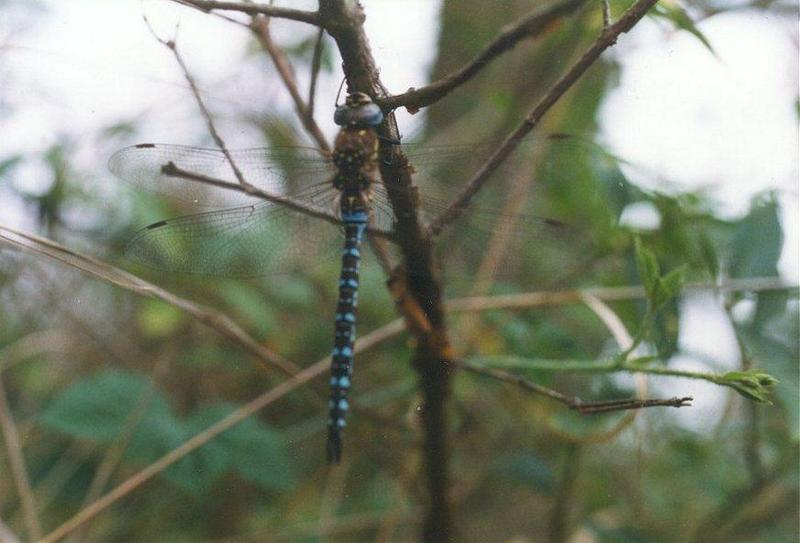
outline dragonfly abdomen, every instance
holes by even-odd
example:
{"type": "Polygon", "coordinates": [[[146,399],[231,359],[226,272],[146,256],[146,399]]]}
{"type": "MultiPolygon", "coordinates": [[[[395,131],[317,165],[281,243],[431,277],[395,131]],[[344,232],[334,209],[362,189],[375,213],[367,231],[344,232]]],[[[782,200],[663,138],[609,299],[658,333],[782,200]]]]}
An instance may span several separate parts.
{"type": "Polygon", "coordinates": [[[354,211],[342,212],[342,220],[344,224],[345,238],[339,282],[339,293],[335,321],[335,335],[331,369],[327,454],[329,462],[338,463],[341,457],[342,442],[341,435],[349,408],[347,397],[351,385],[351,381],[356,331],[359,280],[360,252],[361,245],[368,220],[368,213],[364,208],[354,211]]]}

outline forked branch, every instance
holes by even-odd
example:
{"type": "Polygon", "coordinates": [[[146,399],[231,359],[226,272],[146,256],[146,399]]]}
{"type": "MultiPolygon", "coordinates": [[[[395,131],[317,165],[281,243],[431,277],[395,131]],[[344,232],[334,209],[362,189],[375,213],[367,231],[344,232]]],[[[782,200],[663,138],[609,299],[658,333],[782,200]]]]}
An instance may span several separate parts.
{"type": "Polygon", "coordinates": [[[384,110],[392,110],[403,106],[413,113],[436,102],[458,87],[471,79],[493,60],[502,54],[512,49],[521,41],[525,39],[538,37],[551,29],[559,19],[577,10],[587,0],[563,0],[534,10],[521,18],[516,22],[502,29],[499,35],[482,50],[469,64],[429,85],[418,89],[413,88],[404,93],[376,100],[384,110]]]}
{"type": "Polygon", "coordinates": [[[553,85],[516,130],[512,132],[479,169],[444,211],[432,220],[429,226],[432,235],[436,236],[463,213],[490,177],[517,147],[525,136],[531,132],[550,109],[580,78],[594,63],[604,51],[616,43],[619,36],[628,31],[656,4],[658,0],[639,0],[621,16],[619,20],[602,30],[600,35],[575,64],[553,85]]]}

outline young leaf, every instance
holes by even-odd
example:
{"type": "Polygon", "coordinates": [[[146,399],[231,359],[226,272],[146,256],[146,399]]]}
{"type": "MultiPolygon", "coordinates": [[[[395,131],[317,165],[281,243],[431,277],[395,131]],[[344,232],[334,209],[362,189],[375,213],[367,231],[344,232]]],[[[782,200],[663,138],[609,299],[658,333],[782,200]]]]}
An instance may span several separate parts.
{"type": "Polygon", "coordinates": [[[771,388],[777,384],[778,380],[769,374],[757,369],[753,369],[745,371],[734,371],[726,373],[722,377],[723,382],[744,396],[760,403],[772,403],[768,398],[771,388]]]}
{"type": "Polygon", "coordinates": [[[681,6],[676,3],[659,2],[655,7],[652,13],[665,19],[673,23],[677,28],[688,32],[698,39],[714,56],[717,56],[709,41],[706,37],[697,27],[689,15],[681,6]]]}
{"type": "Polygon", "coordinates": [[[644,285],[648,300],[654,301],[655,292],[660,273],[658,262],[653,252],[643,246],[640,239],[636,237],[635,242],[635,250],[637,266],[639,274],[644,285]]]}
{"type": "Polygon", "coordinates": [[[683,265],[671,271],[667,274],[657,280],[653,303],[654,309],[658,309],[681,293],[685,280],[687,266],[683,265]]]}

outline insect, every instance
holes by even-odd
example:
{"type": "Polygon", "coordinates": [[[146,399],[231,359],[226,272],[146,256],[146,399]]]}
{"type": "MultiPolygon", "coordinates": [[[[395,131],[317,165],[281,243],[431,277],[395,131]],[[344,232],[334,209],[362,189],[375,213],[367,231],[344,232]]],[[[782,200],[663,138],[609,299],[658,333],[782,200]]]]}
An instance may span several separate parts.
{"type": "MultiPolygon", "coordinates": [[[[164,144],[140,144],[120,150],[109,159],[109,170],[122,179],[193,205],[220,209],[159,221],[141,229],[129,243],[127,254],[132,259],[162,270],[237,277],[264,275],[298,266],[312,253],[317,258],[342,242],[336,228],[326,227],[323,221],[334,223],[344,235],[335,319],[330,385],[327,450],[328,462],[339,463],[342,452],[342,434],[349,408],[347,397],[351,386],[356,328],[362,243],[367,231],[390,237],[395,220],[383,184],[378,181],[378,149],[380,141],[375,128],[384,120],[380,108],[364,93],[351,93],[333,116],[339,128],[332,154],[309,147],[259,148],[230,151],[228,156],[219,150],[164,144]],[[232,203],[243,201],[247,204],[231,207],[232,203]]],[[[487,232],[504,222],[527,235],[533,226],[552,229],[558,222],[524,215],[505,217],[493,211],[470,210],[478,224],[471,229],[479,232],[483,223],[487,232]]],[[[403,145],[416,164],[434,164],[480,156],[479,146],[412,147],[403,145]]],[[[426,195],[422,204],[433,213],[446,207],[446,202],[426,195]]]]}

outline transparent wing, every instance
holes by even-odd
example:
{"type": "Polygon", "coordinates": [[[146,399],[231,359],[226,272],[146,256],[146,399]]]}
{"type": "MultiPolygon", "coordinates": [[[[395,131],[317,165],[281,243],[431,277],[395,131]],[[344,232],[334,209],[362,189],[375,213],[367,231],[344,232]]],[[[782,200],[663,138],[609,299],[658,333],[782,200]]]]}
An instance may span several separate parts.
{"type": "MultiPolygon", "coordinates": [[[[183,170],[235,184],[239,182],[227,157],[219,150],[168,144],[140,144],[117,151],[109,160],[108,169],[119,178],[140,188],[201,208],[212,208],[230,205],[234,203],[256,203],[258,199],[236,191],[215,187],[197,181],[165,174],[163,168],[171,163],[183,170]]],[[[320,184],[328,180],[334,170],[328,156],[320,150],[310,147],[277,147],[230,150],[231,157],[247,182],[265,191],[288,195],[301,192],[307,187],[320,184]]]]}
{"type": "MultiPolygon", "coordinates": [[[[341,235],[335,225],[269,202],[200,213],[157,222],[139,231],[126,248],[126,256],[132,260],[151,267],[167,271],[233,277],[246,277],[288,272],[336,258],[341,248],[341,235]]],[[[320,190],[316,195],[306,195],[308,200],[325,202],[330,194],[320,190]]],[[[320,211],[329,212],[320,206],[320,211]]]]}

